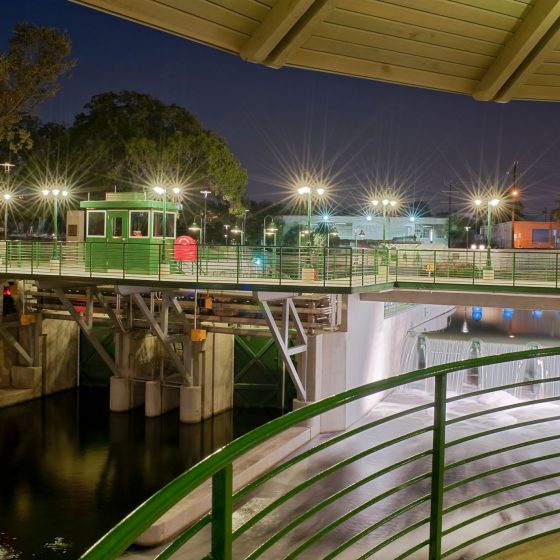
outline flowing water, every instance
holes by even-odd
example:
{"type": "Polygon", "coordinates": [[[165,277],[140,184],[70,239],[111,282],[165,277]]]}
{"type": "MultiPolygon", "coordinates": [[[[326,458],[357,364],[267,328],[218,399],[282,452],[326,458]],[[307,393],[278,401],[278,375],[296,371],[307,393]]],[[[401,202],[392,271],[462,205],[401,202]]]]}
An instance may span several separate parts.
{"type": "Polygon", "coordinates": [[[197,425],[184,425],[179,422],[177,410],[158,418],[146,419],[142,409],[124,413],[110,413],[108,409],[108,390],[82,388],[21,405],[0,410],[0,560],[75,558],[140,503],[180,473],[226,443],[277,415],[276,411],[243,409],[230,411],[197,425]]]}

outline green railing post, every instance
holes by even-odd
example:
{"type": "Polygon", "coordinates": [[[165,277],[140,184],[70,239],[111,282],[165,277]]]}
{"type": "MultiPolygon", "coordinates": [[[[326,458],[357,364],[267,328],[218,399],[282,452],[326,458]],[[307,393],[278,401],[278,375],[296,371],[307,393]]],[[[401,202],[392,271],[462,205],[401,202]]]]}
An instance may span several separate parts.
{"type": "Polygon", "coordinates": [[[157,245],[158,249],[158,281],[161,280],[161,273],[162,253],[162,245],[160,244],[157,245]]]}
{"type": "Polygon", "coordinates": [[[377,245],[374,249],[374,284],[377,284],[377,278],[379,266],[379,262],[378,260],[379,258],[377,245]]]}
{"type": "Polygon", "coordinates": [[[323,286],[326,286],[327,272],[327,248],[323,246],[323,286]]]}
{"type": "Polygon", "coordinates": [[[515,251],[512,255],[512,285],[515,286],[516,266],[516,258],[515,251]]]}
{"type": "Polygon", "coordinates": [[[353,275],[353,255],[351,247],[350,249],[347,249],[347,256],[349,253],[350,257],[350,268],[349,285],[350,289],[352,287],[353,275]]]}
{"type": "Polygon", "coordinates": [[[436,279],[437,261],[437,253],[435,249],[433,252],[433,283],[436,283],[436,279]]]}
{"type": "Polygon", "coordinates": [[[475,275],[476,257],[476,251],[473,251],[473,255],[472,270],[472,283],[474,286],[475,282],[475,275]]]}
{"type": "MultiPolygon", "coordinates": [[[[236,283],[239,284],[240,278],[240,247],[238,244],[236,247],[236,283]]],[[[263,268],[264,266],[264,255],[263,257],[263,268]]]]}
{"type": "Polygon", "coordinates": [[[399,281],[398,280],[398,276],[399,260],[399,254],[398,249],[396,249],[395,258],[395,282],[399,281]]]}
{"type": "Polygon", "coordinates": [[[558,253],[556,253],[556,257],[555,272],[555,287],[558,288],[558,263],[559,257],[558,253]]]}
{"type": "Polygon", "coordinates": [[[446,400],[447,373],[443,373],[435,377],[434,413],[432,463],[431,484],[430,531],[429,560],[440,560],[442,552],[442,532],[445,456],[446,400]]]}
{"type": "Polygon", "coordinates": [[[362,279],[361,285],[364,286],[364,264],[365,254],[365,250],[363,247],[361,250],[361,261],[362,269],[361,273],[362,279]]]}
{"type": "Polygon", "coordinates": [[[62,276],[62,242],[56,242],[56,250],[58,255],[59,269],[59,276],[62,276]]]}
{"type": "Polygon", "coordinates": [[[281,245],[279,255],[279,285],[282,285],[282,273],[283,275],[282,268],[282,262],[283,248],[281,245]]]}
{"type": "Polygon", "coordinates": [[[232,493],[233,489],[232,480],[232,464],[230,464],[212,476],[212,543],[211,556],[212,560],[232,560],[232,512],[233,504],[232,493]]]}

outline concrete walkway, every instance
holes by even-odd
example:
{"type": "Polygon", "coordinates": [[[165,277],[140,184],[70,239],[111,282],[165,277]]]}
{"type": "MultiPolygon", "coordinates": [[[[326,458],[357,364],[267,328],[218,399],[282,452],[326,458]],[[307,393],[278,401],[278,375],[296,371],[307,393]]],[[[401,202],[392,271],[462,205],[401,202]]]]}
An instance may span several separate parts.
{"type": "MultiPolygon", "coordinates": [[[[234,542],[234,558],[244,558],[282,527],[316,503],[362,478],[394,464],[401,459],[425,450],[431,446],[431,434],[427,433],[394,445],[388,449],[369,454],[323,479],[309,489],[290,499],[242,535],[234,542]]],[[[432,423],[432,412],[428,409],[375,428],[337,444],[313,458],[305,460],[270,481],[240,503],[234,514],[234,530],[253,515],[317,473],[348,456],[432,423]]],[[[558,496],[504,509],[462,529],[453,531],[444,540],[444,550],[458,549],[446,558],[453,560],[474,558],[510,542],[560,526],[560,515],[550,516],[527,525],[502,531],[474,545],[460,547],[461,543],[496,528],[558,507],[558,496]]],[[[360,487],[301,524],[263,553],[261,558],[272,560],[283,558],[320,529],[372,497],[430,470],[430,456],[413,462],[360,487]]],[[[400,491],[368,508],[301,552],[296,558],[307,560],[322,558],[359,531],[365,530],[392,512],[427,494],[429,487],[426,481],[400,491]]],[[[447,441],[501,426],[529,421],[545,416],[560,416],[560,405],[547,403],[521,407],[455,423],[448,427],[447,441]]],[[[481,478],[446,494],[444,508],[470,497],[547,473],[560,471],[560,459],[555,459],[542,463],[536,463],[481,478]]],[[[487,451],[558,433],[560,421],[543,425],[523,427],[476,439],[469,445],[448,448],[447,464],[487,451]]],[[[558,478],[525,486],[462,508],[444,518],[444,527],[449,528],[486,511],[557,488],[558,478]]],[[[399,531],[429,515],[429,500],[372,531],[337,556],[343,560],[355,560],[399,531]]],[[[446,484],[539,455],[557,451],[557,442],[533,445],[512,452],[502,453],[452,469],[446,474],[446,484]]],[[[411,389],[394,392],[369,415],[368,421],[387,416],[430,400],[427,393],[411,389]]],[[[502,392],[452,403],[448,410],[448,421],[466,414],[520,401],[509,394],[502,392]]],[[[401,553],[427,537],[427,527],[421,527],[390,544],[372,557],[379,560],[393,560],[401,553]]],[[[205,530],[173,557],[182,560],[194,560],[206,556],[209,545],[209,530],[205,530]]],[[[535,556],[536,541],[529,546],[531,556],[500,556],[501,560],[540,559],[559,559],[560,555],[551,556],[554,538],[543,540],[544,556],[535,556]]],[[[154,558],[154,549],[125,553],[126,560],[154,558]]],[[[427,554],[424,549],[406,557],[412,560],[426,560],[427,554]]],[[[308,445],[315,445],[329,436],[322,436],[308,445]]]]}

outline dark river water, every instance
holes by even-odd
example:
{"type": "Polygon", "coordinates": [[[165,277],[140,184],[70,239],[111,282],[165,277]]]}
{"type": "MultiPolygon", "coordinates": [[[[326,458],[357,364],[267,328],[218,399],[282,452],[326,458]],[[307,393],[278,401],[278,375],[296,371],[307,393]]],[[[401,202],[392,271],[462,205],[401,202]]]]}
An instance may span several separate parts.
{"type": "Polygon", "coordinates": [[[76,558],[103,534],[145,499],[186,469],[226,443],[278,415],[276,410],[235,409],[197,425],[184,425],[179,422],[177,410],[160,418],[146,419],[142,409],[124,413],[109,413],[108,408],[108,390],[83,388],[0,410],[0,560],[76,558]]]}

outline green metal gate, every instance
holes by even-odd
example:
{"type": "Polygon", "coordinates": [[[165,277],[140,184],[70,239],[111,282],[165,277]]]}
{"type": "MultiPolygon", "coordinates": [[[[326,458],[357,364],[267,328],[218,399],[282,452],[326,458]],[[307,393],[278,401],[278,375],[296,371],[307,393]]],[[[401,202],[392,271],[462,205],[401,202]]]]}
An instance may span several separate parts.
{"type": "MultiPolygon", "coordinates": [[[[112,374],[110,369],[98,354],[82,331],[80,331],[80,384],[87,386],[108,386],[110,378],[112,374]]],[[[114,357],[115,351],[114,345],[113,330],[104,326],[97,327],[94,325],[95,334],[102,345],[111,357],[114,357]]]]}
{"type": "Polygon", "coordinates": [[[243,336],[235,336],[234,357],[234,406],[251,407],[276,407],[281,408],[284,402],[286,408],[291,408],[292,399],[296,396],[295,389],[288,375],[283,373],[282,360],[278,352],[274,339],[265,337],[243,336]],[[284,399],[281,398],[284,392],[284,399]]]}

